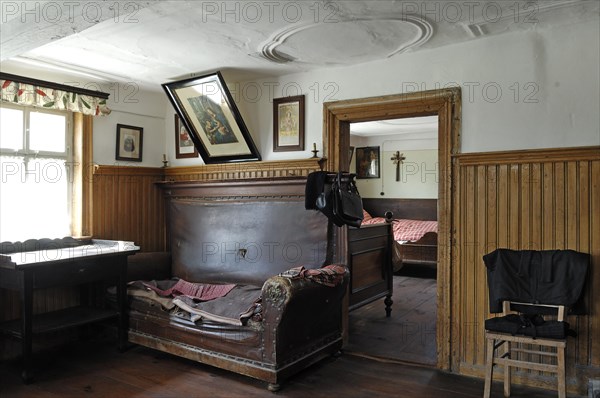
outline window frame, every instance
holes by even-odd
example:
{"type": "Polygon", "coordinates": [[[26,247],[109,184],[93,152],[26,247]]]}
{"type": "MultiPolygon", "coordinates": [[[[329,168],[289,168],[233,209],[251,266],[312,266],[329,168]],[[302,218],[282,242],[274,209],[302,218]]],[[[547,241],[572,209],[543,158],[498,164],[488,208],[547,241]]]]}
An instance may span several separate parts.
{"type": "MultiPolygon", "coordinates": [[[[74,200],[77,196],[74,191],[76,187],[74,165],[73,161],[74,157],[74,128],[73,113],[68,111],[52,110],[35,107],[25,106],[2,102],[1,101],[0,108],[13,109],[23,111],[23,116],[22,149],[18,150],[0,147],[0,157],[15,157],[22,158],[25,168],[30,161],[38,158],[47,159],[64,159],[67,183],[67,214],[69,221],[69,229],[72,236],[75,231],[74,218],[74,211],[76,207],[74,204],[74,200]],[[65,150],[62,152],[38,150],[34,150],[30,149],[30,118],[32,113],[40,113],[58,115],[65,117],[65,150]]],[[[25,176],[29,176],[28,172],[25,176]]]]}

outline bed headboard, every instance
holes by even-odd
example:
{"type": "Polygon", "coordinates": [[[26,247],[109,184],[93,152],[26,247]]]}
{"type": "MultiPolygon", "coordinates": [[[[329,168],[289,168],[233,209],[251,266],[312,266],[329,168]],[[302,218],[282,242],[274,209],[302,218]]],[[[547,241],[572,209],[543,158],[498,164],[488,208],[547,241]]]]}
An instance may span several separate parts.
{"type": "Polygon", "coordinates": [[[373,216],[383,217],[386,211],[393,211],[393,218],[400,219],[405,219],[426,220],[437,221],[437,199],[409,199],[387,198],[363,198],[363,208],[373,216]]]}
{"type": "Polygon", "coordinates": [[[332,245],[328,245],[328,241],[333,242],[333,235],[329,235],[329,223],[326,217],[314,210],[305,210],[304,203],[305,177],[279,180],[263,180],[216,182],[184,182],[163,184],[167,199],[167,217],[172,259],[172,274],[189,281],[219,283],[244,283],[260,285],[268,278],[298,265],[303,265],[309,268],[317,268],[330,262],[334,255],[332,245]]]}

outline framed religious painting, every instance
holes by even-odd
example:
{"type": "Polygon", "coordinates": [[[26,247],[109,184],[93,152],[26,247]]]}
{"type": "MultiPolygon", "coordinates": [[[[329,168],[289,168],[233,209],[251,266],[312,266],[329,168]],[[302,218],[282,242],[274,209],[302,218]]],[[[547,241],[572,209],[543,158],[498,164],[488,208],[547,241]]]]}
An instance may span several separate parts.
{"type": "Polygon", "coordinates": [[[370,147],[359,147],[355,148],[356,156],[356,172],[357,178],[367,179],[368,178],[380,178],[380,146],[372,146],[370,147]]]}
{"type": "Polygon", "coordinates": [[[176,158],[193,158],[198,157],[198,152],[185,125],[181,121],[179,116],[175,113],[175,140],[176,158]]]}
{"type": "Polygon", "coordinates": [[[305,108],[304,99],[304,95],[273,99],[273,152],[294,151],[302,151],[305,149],[304,112],[305,108]]]}
{"type": "Polygon", "coordinates": [[[162,84],[162,86],[180,118],[180,121],[187,130],[194,145],[206,164],[262,160],[260,155],[221,74],[216,73],[175,82],[162,84]]]}
{"type": "Polygon", "coordinates": [[[120,124],[117,124],[116,139],[116,160],[142,162],[143,138],[143,128],[120,124]]]}

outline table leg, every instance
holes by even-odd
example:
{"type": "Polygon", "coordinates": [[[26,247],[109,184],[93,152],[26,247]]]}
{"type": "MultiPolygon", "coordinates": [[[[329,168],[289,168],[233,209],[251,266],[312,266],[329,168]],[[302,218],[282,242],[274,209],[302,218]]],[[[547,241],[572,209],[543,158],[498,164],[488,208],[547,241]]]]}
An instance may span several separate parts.
{"type": "Polygon", "coordinates": [[[32,360],[32,338],[33,332],[32,328],[33,306],[33,273],[26,270],[23,274],[23,288],[21,292],[22,318],[21,331],[23,365],[22,378],[25,383],[30,383],[33,377],[33,373],[31,368],[32,360]]]}
{"type": "Polygon", "coordinates": [[[120,351],[123,352],[127,348],[128,338],[128,314],[127,291],[127,257],[122,255],[119,259],[119,279],[117,285],[117,303],[119,315],[118,316],[118,346],[120,351]]]}

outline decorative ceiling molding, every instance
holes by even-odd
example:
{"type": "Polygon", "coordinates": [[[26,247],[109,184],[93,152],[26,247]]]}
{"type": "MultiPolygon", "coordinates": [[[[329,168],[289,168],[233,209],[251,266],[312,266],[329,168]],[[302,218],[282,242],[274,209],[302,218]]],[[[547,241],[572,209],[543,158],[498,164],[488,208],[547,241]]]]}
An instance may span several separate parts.
{"type": "Polygon", "coordinates": [[[485,17],[484,13],[470,23],[464,25],[465,30],[474,38],[482,37],[491,33],[489,27],[502,22],[515,24],[515,19],[523,18],[524,23],[529,19],[532,24],[537,23],[537,17],[539,14],[553,11],[560,9],[572,7],[580,3],[580,0],[555,0],[557,1],[538,2],[531,1],[523,4],[510,2],[508,8],[502,8],[503,12],[497,18],[485,17]],[[520,7],[517,9],[514,7],[520,7]]]}
{"type": "MultiPolygon", "coordinates": [[[[427,42],[434,35],[434,28],[425,18],[415,16],[406,15],[393,18],[388,17],[382,18],[355,18],[351,20],[340,22],[338,24],[376,21],[381,23],[388,22],[400,22],[405,23],[416,29],[417,33],[416,37],[402,43],[397,47],[386,55],[385,58],[389,58],[395,55],[416,47],[420,46],[427,42]]],[[[259,49],[259,55],[263,58],[278,64],[283,64],[291,62],[303,62],[303,60],[295,58],[293,55],[285,54],[277,49],[293,36],[305,31],[326,26],[322,23],[309,23],[295,26],[287,27],[277,32],[266,42],[261,45],[259,49]]],[[[316,43],[309,43],[312,47],[316,43]]]]}

